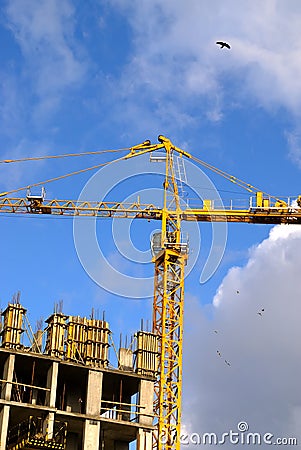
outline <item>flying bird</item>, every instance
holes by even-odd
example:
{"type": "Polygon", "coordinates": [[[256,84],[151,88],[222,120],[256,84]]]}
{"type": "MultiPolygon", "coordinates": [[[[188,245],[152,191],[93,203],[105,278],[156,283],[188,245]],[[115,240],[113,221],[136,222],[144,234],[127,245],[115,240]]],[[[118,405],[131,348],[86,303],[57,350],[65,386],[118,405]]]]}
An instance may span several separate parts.
{"type": "Polygon", "coordinates": [[[231,47],[228,43],[221,41],[217,41],[216,43],[218,46],[219,44],[221,49],[225,48],[230,49],[231,47]]]}
{"type": "Polygon", "coordinates": [[[228,366],[232,366],[231,365],[226,359],[225,362],[228,366]]]}
{"type": "Polygon", "coordinates": [[[262,313],[266,310],[262,309],[261,310],[261,311],[257,313],[258,315],[262,316],[262,313]]]}
{"type": "Polygon", "coordinates": [[[216,330],[214,330],[214,333],[218,334],[218,331],[216,330]]]}
{"type": "Polygon", "coordinates": [[[222,357],[221,356],[221,353],[218,349],[217,352],[218,356],[222,357]]]}
{"type": "Polygon", "coordinates": [[[238,290],[235,292],[238,294],[241,292],[238,290]]]}

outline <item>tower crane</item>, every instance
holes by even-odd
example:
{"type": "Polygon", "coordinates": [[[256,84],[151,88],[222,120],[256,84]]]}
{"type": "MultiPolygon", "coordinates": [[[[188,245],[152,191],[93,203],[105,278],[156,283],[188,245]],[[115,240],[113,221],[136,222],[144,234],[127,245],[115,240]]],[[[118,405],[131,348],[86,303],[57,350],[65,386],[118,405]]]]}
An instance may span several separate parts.
{"type": "MultiPolygon", "coordinates": [[[[158,378],[155,388],[154,411],[158,421],[155,443],[158,450],[180,450],[182,374],[183,324],[184,302],[184,272],[188,254],[188,246],[181,233],[181,221],[220,222],[235,222],[260,224],[301,224],[301,196],[297,197],[294,206],[278,198],[270,196],[253,186],[197,158],[177,147],[167,138],[160,135],[156,144],[146,141],[141,144],[131,147],[126,155],[118,160],[127,159],[158,150],[165,153],[164,195],[162,208],[149,204],[142,204],[138,201],[134,202],[107,202],[60,200],[45,200],[43,191],[40,196],[28,194],[26,198],[16,198],[8,196],[25,188],[21,188],[0,194],[0,213],[27,214],[41,215],[46,214],[65,216],[81,216],[101,218],[123,218],[157,220],[161,220],[161,231],[153,253],[153,262],[155,267],[153,309],[153,332],[159,337],[159,353],[158,378]],[[249,209],[215,208],[213,200],[203,200],[202,208],[182,208],[180,201],[174,162],[174,155],[191,159],[255,195],[255,203],[250,202],[249,209]]],[[[101,167],[96,166],[53,179],[54,180],[101,167]]],[[[6,163],[14,162],[14,160],[0,161],[6,163]]],[[[31,185],[36,186],[52,180],[31,185]]],[[[79,156],[77,154],[60,156],[79,156]]],[[[26,158],[31,160],[36,158],[26,158]]]]}

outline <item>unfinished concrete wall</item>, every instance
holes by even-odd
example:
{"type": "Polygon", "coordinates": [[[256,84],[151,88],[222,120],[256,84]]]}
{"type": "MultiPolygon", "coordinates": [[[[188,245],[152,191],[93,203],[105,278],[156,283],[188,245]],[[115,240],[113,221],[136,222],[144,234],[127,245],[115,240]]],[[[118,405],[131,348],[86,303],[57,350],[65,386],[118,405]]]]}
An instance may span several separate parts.
{"type": "Polygon", "coordinates": [[[128,450],[130,443],[136,440],[140,450],[148,450],[152,430],[153,380],[146,376],[135,373],[130,365],[132,358],[129,351],[125,349],[122,369],[110,369],[102,367],[93,367],[72,361],[68,362],[60,358],[22,349],[8,349],[0,347],[0,374],[3,380],[1,388],[0,409],[0,450],[7,449],[8,433],[11,444],[14,440],[14,435],[10,431],[19,427],[20,423],[25,424],[28,429],[32,429],[32,421],[37,421],[40,433],[48,440],[57,435],[58,426],[67,422],[66,446],[60,447],[69,450],[128,450]]]}

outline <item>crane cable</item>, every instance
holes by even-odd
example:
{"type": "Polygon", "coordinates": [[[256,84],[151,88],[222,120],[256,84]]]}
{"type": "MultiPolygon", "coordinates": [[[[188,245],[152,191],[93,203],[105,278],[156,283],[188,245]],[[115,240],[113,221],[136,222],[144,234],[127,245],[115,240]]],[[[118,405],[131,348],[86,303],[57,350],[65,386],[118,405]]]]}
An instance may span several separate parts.
{"type": "Polygon", "coordinates": [[[21,191],[29,188],[38,186],[43,185],[50,182],[55,181],[69,177],[75,175],[96,169],[102,167],[106,166],[115,162],[121,161],[121,160],[125,159],[125,156],[113,160],[105,163],[104,163],[96,165],[83,169],[76,171],[63,175],[53,178],[49,179],[29,185],[24,186],[13,190],[1,193],[0,192],[0,197],[6,196],[6,195],[21,191]]]}
{"type": "MultiPolygon", "coordinates": [[[[0,160],[0,164],[14,163],[19,162],[53,159],[72,157],[76,157],[92,155],[98,155],[108,153],[115,153],[123,151],[129,151],[132,147],[126,148],[127,147],[114,150],[104,150],[75,153],[52,155],[48,155],[36,157],[28,157],[16,159],[10,159],[0,160]]],[[[262,192],[260,189],[230,174],[192,155],[191,154],[191,159],[208,169],[221,176],[231,182],[236,184],[251,193],[262,192]]],[[[34,187],[54,181],[58,180],[99,168],[120,160],[125,159],[125,157],[121,157],[108,163],[99,164],[94,166],[50,179],[6,192],[0,193],[0,197],[26,189],[29,187],[34,187]]],[[[278,200],[280,199],[267,193],[263,192],[264,195],[278,200]]]]}
{"type": "Polygon", "coordinates": [[[236,184],[251,193],[262,192],[264,196],[265,195],[276,200],[281,201],[278,197],[273,196],[250,184],[240,179],[221,170],[210,164],[203,161],[196,157],[192,156],[191,155],[191,159],[202,165],[208,169],[230,181],[235,184],[236,184]]]}
{"type": "Polygon", "coordinates": [[[48,155],[36,157],[28,157],[16,159],[8,159],[0,160],[0,164],[14,163],[17,162],[33,161],[49,159],[54,159],[70,157],[75,157],[91,155],[97,155],[107,153],[114,153],[124,151],[128,151],[131,149],[129,148],[120,148],[122,149],[110,150],[90,151],[88,152],[74,153],[55,155],[48,155]]]}

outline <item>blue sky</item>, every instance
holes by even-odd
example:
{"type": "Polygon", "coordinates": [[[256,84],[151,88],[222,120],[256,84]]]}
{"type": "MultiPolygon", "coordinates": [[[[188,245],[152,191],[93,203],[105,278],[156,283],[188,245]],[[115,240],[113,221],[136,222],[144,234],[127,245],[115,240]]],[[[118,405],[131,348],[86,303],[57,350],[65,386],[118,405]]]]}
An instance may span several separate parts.
{"type": "MultiPolygon", "coordinates": [[[[158,134],[166,134],[177,146],[275,196],[300,195],[301,147],[300,143],[301,65],[299,34],[301,15],[300,1],[268,0],[264,2],[231,0],[227,2],[191,0],[187,1],[123,0],[83,1],[59,0],[2,0],[0,18],[0,115],[1,159],[129,147],[147,139],[156,142],[158,134]],[[232,50],[222,50],[214,44],[217,39],[231,42],[232,50]]],[[[21,302],[28,308],[32,326],[39,317],[46,318],[53,310],[53,303],[63,299],[66,314],[89,314],[92,307],[100,311],[104,310],[118,341],[119,332],[131,334],[140,326],[140,318],[151,319],[151,299],[127,299],[105,291],[92,281],[80,264],[74,244],[72,219],[19,217],[1,216],[1,305],[3,309],[16,290],[21,290],[21,302]]],[[[200,255],[186,280],[187,330],[186,372],[188,380],[192,354],[192,343],[207,336],[193,335],[189,320],[198,317],[209,335],[217,303],[227,304],[226,290],[234,265],[247,272],[251,259],[265,239],[269,244],[271,227],[229,224],[225,254],[215,274],[203,286],[198,282],[211,242],[210,225],[200,225],[202,243],[200,255]]],[[[116,243],[125,250],[129,236],[138,253],[130,260],[121,256],[112,236],[112,223],[103,221],[97,225],[97,232],[104,254],[117,270],[138,278],[152,276],[152,264],[138,264],[133,259],[149,249],[149,235],[159,224],[138,222],[130,225],[114,223],[116,243]]],[[[107,161],[106,155],[0,165],[0,190],[5,191],[107,161]]],[[[137,175],[112,188],[110,198],[118,201],[141,192],[142,200],[151,201],[152,188],[161,189],[161,178],[155,175],[141,176],[137,175]]],[[[92,174],[88,173],[46,186],[47,198],[77,199],[92,174]]],[[[206,172],[224,200],[249,198],[235,186],[206,172]]],[[[216,426],[213,393],[207,417],[197,411],[193,419],[183,410],[186,423],[196,427],[200,420],[208,426],[216,426]]],[[[155,170],[146,160],[131,162],[133,170],[155,170]]],[[[265,285],[265,279],[272,279],[272,268],[245,289],[249,290],[257,282],[265,285]]],[[[112,171],[120,181],[124,179],[125,169],[119,165],[112,171]]],[[[229,420],[220,412],[218,424],[230,428],[229,420]]],[[[285,398],[275,405],[275,410],[286,410],[285,398]]],[[[285,248],[292,241],[289,233],[281,242],[285,248]]],[[[294,430],[293,419],[286,423],[288,430],[294,430]]],[[[273,258],[270,247],[266,244],[270,262],[273,258]]],[[[252,411],[248,410],[254,424],[258,424],[252,411]]],[[[200,250],[194,243],[193,255],[200,250]]],[[[204,385],[214,393],[216,387],[204,385]]],[[[232,378],[231,388],[238,382],[232,378]]],[[[216,383],[222,383],[223,373],[216,383]]],[[[268,296],[277,298],[277,292],[268,296]]]]}

